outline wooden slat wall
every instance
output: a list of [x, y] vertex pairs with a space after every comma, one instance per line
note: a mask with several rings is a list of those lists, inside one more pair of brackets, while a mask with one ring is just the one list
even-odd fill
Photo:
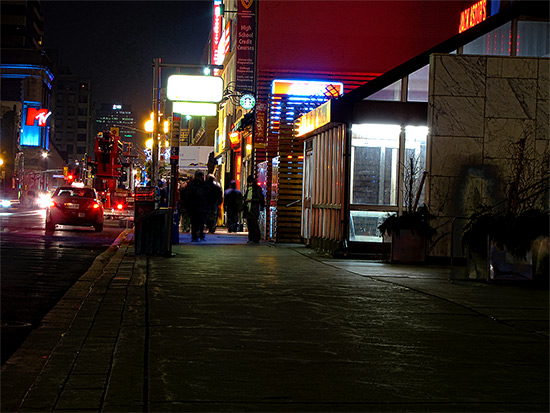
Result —
[[278, 140], [278, 147], [279, 165], [277, 173], [276, 206], [277, 221], [276, 228], [273, 229], [274, 237], [274, 241], [278, 243], [296, 243], [301, 241], [301, 203], [303, 171], [303, 143], [297, 139], [294, 138], [296, 134], [295, 127], [292, 119], [286, 120], [286, 112], [293, 109], [287, 105], [288, 101], [288, 97], [282, 97], [281, 108], [281, 119], [279, 127]]

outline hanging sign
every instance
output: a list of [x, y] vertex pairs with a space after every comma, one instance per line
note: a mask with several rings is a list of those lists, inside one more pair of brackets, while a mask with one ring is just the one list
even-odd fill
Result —
[[255, 99], [253, 95], [251, 94], [244, 94], [241, 98], [240, 100], [240, 104], [243, 109], [248, 110], [252, 109], [255, 105]]
[[256, 41], [255, 36], [255, 26], [256, 0], [238, 0], [237, 27], [236, 65], [236, 89], [240, 91], [254, 91], [255, 54]]

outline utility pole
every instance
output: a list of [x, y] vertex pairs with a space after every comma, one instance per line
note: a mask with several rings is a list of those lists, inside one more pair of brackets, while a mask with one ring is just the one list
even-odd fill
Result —
[[[223, 65], [176, 64], [162, 63], [160, 58], [153, 59], [153, 132], [152, 147], [151, 178], [151, 185], [154, 189], [158, 186], [159, 178], [159, 141], [158, 139], [160, 131], [159, 118], [161, 114], [161, 67], [182, 68], [198, 68], [223, 69]], [[168, 209], [166, 234], [166, 249], [165, 253], [169, 256], [171, 255], [171, 242], [173, 227], [173, 222], [177, 184], [179, 156], [179, 125], [178, 127], [177, 136], [172, 139], [172, 146], [170, 163], [171, 167], [171, 175], [170, 190], [168, 202]]]
[[155, 58], [154, 61], [153, 86], [153, 142], [152, 153], [151, 176], [151, 184], [154, 188], [158, 186], [159, 174], [159, 143], [158, 139], [159, 133], [159, 125], [160, 107], [161, 101], [160, 97], [161, 91], [161, 58]]

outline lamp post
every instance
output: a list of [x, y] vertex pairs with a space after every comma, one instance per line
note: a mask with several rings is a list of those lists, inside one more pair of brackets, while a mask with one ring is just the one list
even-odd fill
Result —
[[[159, 144], [158, 139], [160, 130], [159, 119], [161, 112], [161, 69], [169, 67], [178, 69], [183, 68], [201, 69], [206, 67], [209, 69], [223, 69], [223, 65], [178, 64], [162, 63], [160, 58], [153, 59], [153, 127], [152, 154], [151, 170], [152, 180], [152, 186], [158, 187], [159, 171]], [[170, 159], [171, 169], [171, 187], [168, 202], [168, 223], [166, 244], [168, 248], [165, 252], [171, 256], [171, 244], [173, 225], [173, 220], [175, 205], [175, 199], [178, 171], [178, 162], [179, 154], [175, 154], [174, 159]], [[179, 142], [177, 142], [178, 149], [179, 151]]]

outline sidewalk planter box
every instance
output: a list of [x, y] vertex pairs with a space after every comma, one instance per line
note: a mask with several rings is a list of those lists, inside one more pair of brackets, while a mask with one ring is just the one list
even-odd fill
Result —
[[485, 254], [480, 252], [468, 250], [467, 256], [468, 260], [468, 278], [472, 280], [491, 281], [515, 281], [524, 280], [538, 282], [538, 283], [548, 285], [549, 281], [549, 254], [548, 237], [539, 237], [533, 243], [531, 248], [524, 257], [517, 257], [505, 248], [501, 248], [491, 241]]
[[414, 263], [425, 262], [426, 258], [426, 252], [427, 238], [415, 230], [401, 229], [398, 234], [396, 233], [392, 233], [391, 262], [410, 263]]
[[525, 256], [520, 258], [514, 255], [505, 248], [500, 248], [492, 242], [489, 253], [489, 280], [533, 280], [533, 269], [532, 254], [530, 250]]
[[468, 249], [467, 254], [467, 279], [477, 281], [489, 281], [489, 264], [488, 254], [484, 254], [479, 252]]

